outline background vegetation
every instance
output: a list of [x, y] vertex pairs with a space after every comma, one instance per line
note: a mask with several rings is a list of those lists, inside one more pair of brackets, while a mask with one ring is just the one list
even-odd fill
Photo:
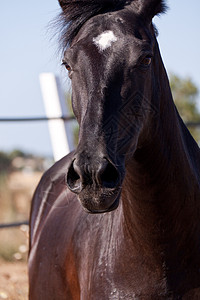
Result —
[[[44, 159], [40, 157], [34, 157], [33, 155], [27, 154], [19, 150], [15, 150], [9, 153], [0, 152], [0, 224], [9, 223], [28, 220], [29, 217], [30, 205], [33, 192], [41, 176], [43, 169], [43, 165]], [[21, 261], [26, 260], [28, 248], [28, 226], [23, 225], [23, 226], [16, 228], [10, 228], [0, 229], [0, 260], [13, 261]]]
[[[200, 122], [200, 114], [197, 103], [199, 93], [197, 87], [191, 78], [182, 78], [174, 74], [170, 74], [170, 84], [174, 101], [181, 116], [183, 120], [186, 124], [192, 122]], [[193, 136], [197, 142], [198, 143], [200, 143], [200, 128], [198, 127], [188, 126], [188, 128]]]

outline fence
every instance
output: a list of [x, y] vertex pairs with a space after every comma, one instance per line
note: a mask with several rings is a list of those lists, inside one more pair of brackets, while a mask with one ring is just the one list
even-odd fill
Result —
[[53, 117], [46, 117], [40, 116], [42, 117], [32, 117], [16, 118], [0, 118], [0, 122], [25, 122], [32, 121], [30, 122], [35, 121], [44, 121], [57, 120], [70, 121], [75, 119], [74, 116], [69, 116]]
[[[65, 102], [65, 98], [62, 92], [59, 81], [52, 73], [44, 73], [40, 75], [40, 82], [44, 103], [46, 112], [46, 116], [32, 117], [26, 117], [20, 118], [12, 117], [0, 118], [0, 122], [20, 122], [47, 121], [49, 125], [49, 129], [53, 151], [55, 162], [73, 149], [72, 133], [70, 132], [70, 128], [65, 123], [75, 119], [73, 116], [68, 116], [67, 108]], [[24, 221], [5, 224], [0, 224], [0, 229], [19, 227], [22, 225], [29, 225], [29, 220]], [[59, 131], [62, 135], [57, 135]], [[56, 130], [52, 129], [56, 126]]]
[[8, 228], [19, 227], [23, 225], [29, 225], [29, 221], [27, 220], [28, 221], [16, 222], [14, 223], [0, 224], [0, 229]]
[[[45, 121], [49, 121], [49, 129], [52, 141], [52, 145], [54, 152], [54, 156], [55, 160], [57, 160], [64, 156], [62, 152], [64, 151], [60, 152], [60, 140], [64, 139], [58, 139], [59, 137], [57, 136], [58, 130], [55, 135], [51, 125], [63, 125], [61, 124], [51, 124], [52, 121], [60, 121], [67, 122], [75, 119], [73, 116], [66, 116], [66, 107], [64, 97], [62, 93], [58, 79], [51, 73], [45, 73], [40, 75], [41, 88], [42, 90], [46, 111], [47, 116], [35, 117], [11, 118], [0, 118], [0, 122], [22, 122]], [[25, 221], [6, 224], [0, 224], [0, 229], [7, 228], [18, 227], [22, 225], [28, 225], [30, 221], [26, 220]], [[63, 131], [63, 134], [68, 141], [70, 145], [67, 145], [70, 151], [73, 146], [68, 128], [64, 127], [60, 127], [60, 130]], [[185, 126], [194, 127], [200, 127], [200, 122], [188, 122]], [[65, 152], [66, 143], [64, 143], [62, 148], [63, 148]], [[55, 114], [60, 116], [54, 116]]]
[[[58, 120], [62, 120], [66, 122], [70, 121], [75, 119], [74, 116], [70, 116], [52, 117], [46, 117], [42, 116], [40, 117], [32, 117], [14, 118], [0, 118], [0, 122], [24, 122], [41, 121], [45, 121]], [[23, 225], [29, 225], [29, 221], [27, 220], [20, 222], [8, 223], [6, 224], [0, 223], [0, 229], [10, 228], [19, 227]]]
[[[15, 118], [0, 118], [0, 122], [24, 122], [41, 121], [59, 120], [62, 120], [66, 122], [70, 121], [75, 119], [74, 116], [70, 116], [52, 117], [46, 117], [40, 116], [42, 117], [33, 117]], [[0, 229], [10, 228], [19, 227], [22, 225], [29, 225], [29, 221], [28, 220], [24, 220], [26, 221], [3, 224], [0, 223]]]

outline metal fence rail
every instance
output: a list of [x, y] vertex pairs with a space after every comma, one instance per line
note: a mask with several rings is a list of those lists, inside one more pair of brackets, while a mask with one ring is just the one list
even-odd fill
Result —
[[47, 117], [41, 116], [39, 117], [29, 117], [17, 118], [13, 117], [12, 119], [12, 117], [8, 118], [0, 118], [0, 122], [24, 122], [41, 121], [58, 120], [60, 120], [61, 119], [65, 121], [70, 121], [75, 119], [74, 116], [69, 116], [53, 117]]
[[[10, 123], [13, 122], [23, 122], [54, 121], [61, 120], [61, 122], [54, 122], [57, 127], [59, 126], [60, 131], [63, 135], [62, 144], [58, 140], [58, 136], [60, 139], [60, 135], [57, 136], [57, 134], [53, 136], [53, 133], [51, 136], [51, 129], [50, 132], [51, 140], [52, 140], [54, 159], [56, 161], [65, 155], [66, 149], [73, 150], [69, 148], [73, 145], [70, 145], [70, 136], [68, 126], [60, 126], [64, 123], [75, 119], [75, 116], [69, 115], [70, 113], [67, 109], [66, 103], [65, 101], [65, 97], [58, 78], [57, 79], [53, 73], [41, 73], [40, 76], [40, 81], [41, 89], [45, 106], [46, 116], [39, 116], [35, 117], [31, 116], [19, 117], [6, 117], [0, 116], [0, 122]], [[29, 221], [26, 220], [21, 222], [16, 222], [5, 224], [0, 224], [0, 229], [7, 228], [19, 227], [23, 225], [29, 225]], [[51, 139], [52, 137], [56, 140]]]
[[11, 228], [15, 227], [19, 227], [23, 225], [29, 225], [29, 221], [27, 220], [25, 221], [19, 222], [9, 223], [5, 224], [7, 223], [3, 224], [0, 224], [0, 229]]
[[[48, 117], [41, 116], [37, 117], [28, 117], [18, 118], [14, 117], [0, 118], [0, 122], [23, 122], [42, 121], [57, 120], [61, 119], [65, 121], [68, 121], [75, 120], [75, 117], [73, 116], [68, 116], [52, 117]], [[194, 122], [190, 121], [192, 122], [185, 122], [186, 126], [193, 127], [199, 127], [200, 125], [200, 121], [198, 122]]]
[[[75, 117], [73, 116], [50, 117], [47, 117], [42, 116], [38, 117], [30, 117], [16, 118], [14, 117], [0, 118], [0, 122], [27, 122], [42, 121], [57, 120], [61, 119], [65, 121], [70, 121], [75, 119]], [[29, 225], [29, 221], [27, 219], [26, 221], [10, 223], [0, 224], [0, 229], [10, 228], [19, 227], [23, 225]], [[187, 121], [186, 126], [191, 127], [200, 127], [200, 122], [188, 122]]]
[[185, 122], [186, 126], [191, 127], [199, 127], [200, 126], [200, 122], [186, 122], [186, 124]]
[[[20, 118], [12, 117], [0, 118], [0, 122], [25, 122], [44, 121], [55, 120], [59, 120], [61, 119], [65, 121], [70, 121], [75, 119], [75, 117], [73, 116], [68, 116], [52, 117], [48, 117], [40, 116], [38, 117], [24, 117]], [[4, 223], [0, 224], [0, 229], [11, 228], [19, 227], [23, 225], [29, 225], [29, 221], [27, 220], [25, 220], [25, 221], [9, 223]]]

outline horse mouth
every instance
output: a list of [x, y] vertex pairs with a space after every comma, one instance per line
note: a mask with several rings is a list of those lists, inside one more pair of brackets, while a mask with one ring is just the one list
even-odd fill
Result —
[[118, 208], [119, 203], [120, 195], [121, 194], [120, 189], [115, 189], [117, 190], [106, 192], [105, 191], [102, 193], [98, 192], [90, 192], [90, 195], [88, 195], [88, 191], [84, 191], [80, 193], [78, 197], [81, 204], [83, 208], [87, 213], [94, 214], [98, 214], [110, 212]]

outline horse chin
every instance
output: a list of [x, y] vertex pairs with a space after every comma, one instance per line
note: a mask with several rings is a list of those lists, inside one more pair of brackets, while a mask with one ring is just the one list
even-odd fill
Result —
[[98, 198], [96, 197], [98, 196], [94, 195], [93, 198], [91, 194], [90, 197], [83, 196], [85, 195], [79, 195], [79, 200], [84, 209], [87, 213], [94, 214], [98, 214], [110, 212], [118, 208], [119, 202], [121, 192], [118, 190], [110, 195], [106, 195], [105, 193], [101, 194]]

